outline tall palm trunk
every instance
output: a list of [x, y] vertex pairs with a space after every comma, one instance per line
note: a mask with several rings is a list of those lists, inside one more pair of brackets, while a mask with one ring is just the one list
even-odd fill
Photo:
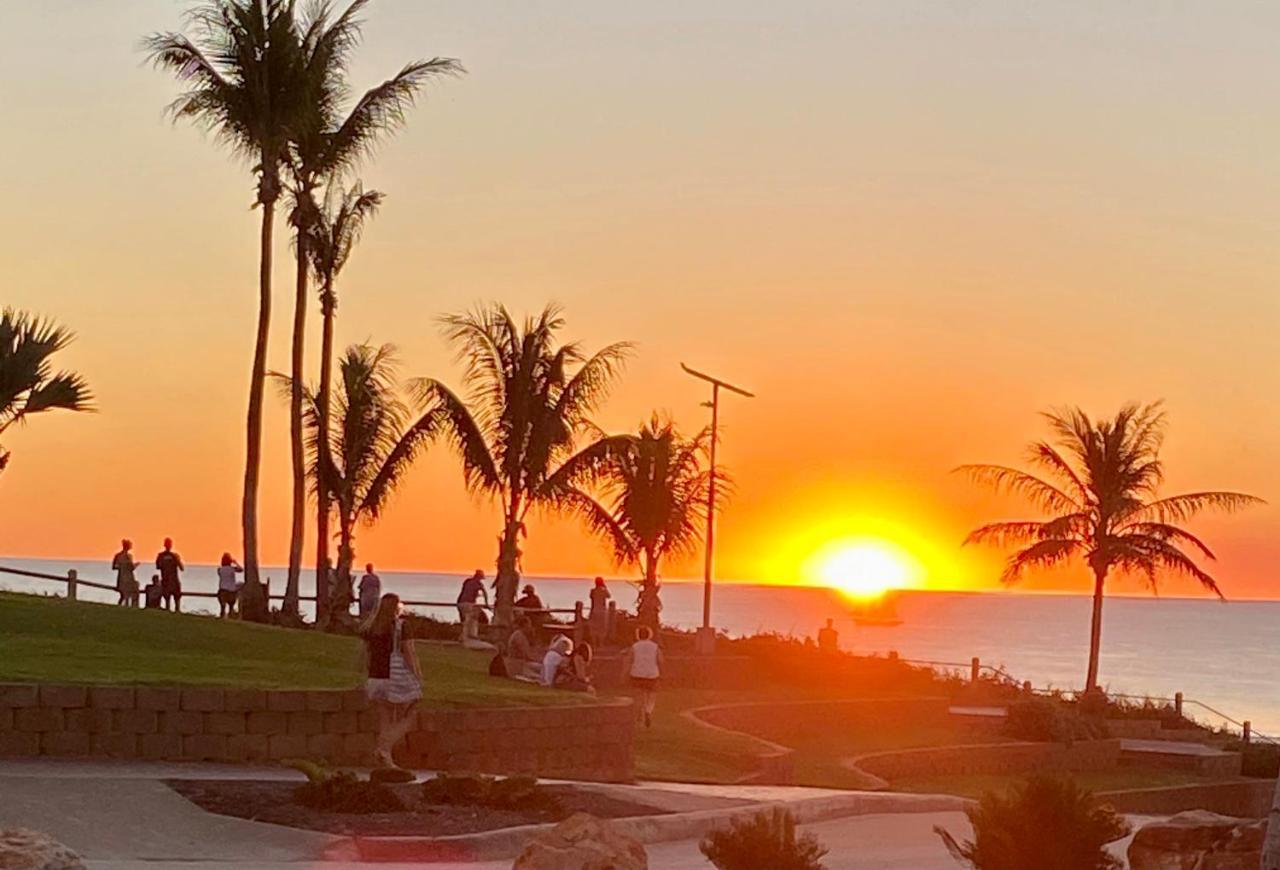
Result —
[[500, 544], [497, 565], [497, 585], [495, 597], [495, 623], [500, 626], [509, 626], [513, 624], [513, 608], [520, 577], [518, 564], [520, 552], [518, 543], [519, 539], [520, 522], [515, 507], [508, 514]]
[[242, 523], [246, 595], [245, 619], [265, 621], [268, 603], [262, 593], [258, 549], [257, 508], [261, 452], [263, 397], [271, 310], [271, 288], [274, 211], [276, 197], [271, 180], [264, 180], [262, 184], [265, 194], [260, 197], [262, 212], [260, 236], [259, 312], [246, 423], [246, 460], [242, 506]]
[[1094, 565], [1095, 584], [1093, 596], [1089, 658], [1085, 689], [1086, 693], [1092, 692], [1098, 688], [1097, 677], [1098, 679], [1104, 586], [1107, 573], [1106, 566]]
[[656, 632], [659, 626], [659, 616], [661, 608], [658, 591], [658, 558], [651, 547], [645, 550], [645, 573], [642, 584], [640, 597], [637, 608], [637, 615], [641, 624], [648, 626]]
[[[333, 339], [335, 310], [332, 279], [327, 277], [322, 297], [322, 335], [319, 394], [317, 398], [319, 429], [317, 444], [321, 469], [326, 469], [331, 462], [329, 447], [329, 434], [331, 430], [331, 406]], [[329, 525], [331, 509], [331, 501], [328, 487], [321, 482], [317, 487], [316, 593], [317, 603], [317, 622], [326, 618], [329, 605]]]
[[340, 516], [340, 529], [337, 566], [337, 578], [329, 606], [329, 619], [347, 615], [352, 601], [352, 567], [354, 559], [353, 532], [355, 517], [343, 509]]
[[296, 277], [291, 355], [290, 426], [292, 485], [292, 511], [288, 569], [283, 608], [286, 613], [296, 616], [299, 611], [299, 588], [306, 519], [306, 476], [303, 416], [305, 330], [308, 299], [308, 271], [309, 267], [305, 227], [299, 226], [296, 239]]

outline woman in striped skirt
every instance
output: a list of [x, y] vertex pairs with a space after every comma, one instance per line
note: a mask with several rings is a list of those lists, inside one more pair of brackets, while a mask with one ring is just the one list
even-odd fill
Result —
[[404, 630], [400, 598], [393, 593], [382, 596], [372, 617], [365, 623], [361, 635], [364, 642], [367, 666], [366, 692], [378, 712], [378, 735], [375, 752], [377, 763], [387, 767], [395, 766], [391, 751], [414, 725], [416, 704], [422, 696], [420, 666], [413, 643]]

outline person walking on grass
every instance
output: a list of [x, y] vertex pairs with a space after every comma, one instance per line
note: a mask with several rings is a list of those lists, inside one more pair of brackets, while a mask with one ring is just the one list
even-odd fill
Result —
[[180, 612], [180, 606], [182, 591], [180, 573], [185, 570], [185, 566], [180, 556], [172, 550], [173, 543], [171, 538], [165, 538], [163, 542], [163, 550], [157, 555], [155, 565], [160, 572], [162, 601], [165, 609], [171, 609], [175, 612]]
[[656, 689], [664, 662], [661, 649], [653, 639], [653, 630], [647, 626], [641, 626], [636, 629], [636, 641], [628, 649], [624, 656], [623, 667], [632, 687], [637, 691], [637, 703], [645, 728], [651, 727], [653, 714], [656, 702]]
[[371, 562], [366, 564], [365, 571], [359, 582], [358, 591], [359, 598], [358, 603], [360, 618], [366, 618], [374, 612], [381, 597], [381, 583], [380, 578], [374, 571], [374, 566]]
[[138, 607], [139, 587], [135, 572], [138, 564], [132, 553], [132, 542], [128, 539], [122, 539], [121, 544], [121, 550], [113, 558], [111, 566], [116, 575], [116, 589], [118, 593], [118, 606]]
[[217, 569], [218, 583], [217, 599], [220, 607], [219, 618], [227, 618], [234, 615], [239, 593], [239, 582], [236, 576], [244, 570], [233, 558], [230, 553], [224, 553]]
[[383, 767], [396, 767], [391, 751], [413, 726], [415, 708], [422, 695], [420, 666], [412, 639], [407, 635], [402, 617], [400, 597], [389, 593], [382, 596], [374, 613], [362, 626], [361, 635], [364, 645], [367, 673], [366, 694], [376, 707], [378, 718], [378, 733], [375, 751], [376, 762]]

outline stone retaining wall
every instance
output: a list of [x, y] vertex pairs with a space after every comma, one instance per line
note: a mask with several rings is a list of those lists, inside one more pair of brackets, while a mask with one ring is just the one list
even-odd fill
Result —
[[1028, 773], [1033, 771], [1056, 770], [1076, 771], [1109, 769], [1117, 766], [1120, 753], [1120, 741], [1116, 739], [1078, 741], [1069, 746], [1063, 744], [1026, 742], [949, 746], [870, 753], [852, 760], [851, 766], [888, 782], [897, 779], [956, 775]]
[[[138, 687], [0, 684], [0, 755], [132, 758], [149, 760], [266, 763], [299, 757], [355, 766], [370, 763], [378, 721], [362, 690], [269, 690], [178, 687]], [[433, 769], [611, 781], [631, 780], [634, 717], [629, 700], [590, 705], [417, 711], [417, 725], [397, 749], [397, 760], [411, 766]]]
[[1202, 809], [1225, 815], [1243, 818], [1265, 818], [1269, 813], [1276, 785], [1276, 780], [1255, 779], [1238, 781], [1098, 793], [1097, 797], [1122, 813], [1142, 815], [1169, 815], [1193, 809]]

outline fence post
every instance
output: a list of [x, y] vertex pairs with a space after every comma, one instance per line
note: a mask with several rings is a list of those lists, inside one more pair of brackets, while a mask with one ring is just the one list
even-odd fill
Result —
[[76, 569], [69, 569], [67, 573], [67, 596], [69, 600], [77, 600], [77, 595], [78, 573]]
[[888, 660], [892, 662], [896, 662], [899, 658], [899, 653], [895, 650], [890, 650], [887, 656]]
[[1242, 742], [1247, 746], [1251, 741], [1251, 736], [1252, 732], [1251, 723], [1249, 720], [1244, 720], [1242, 728]]
[[1022, 689], [1025, 693], [1030, 694], [1033, 692], [1033, 686], [1032, 682], [1028, 680], [1022, 684]]
[[1175, 693], [1174, 700], [1174, 710], [1176, 715], [1181, 718], [1183, 713], [1183, 693], [1179, 691]]
[[575, 601], [574, 610], [574, 639], [575, 645], [580, 643], [584, 640], [585, 628], [583, 601]]
[[979, 681], [980, 671], [981, 666], [979, 657], [973, 657], [971, 661], [971, 682], [976, 683]]
[[605, 633], [605, 640], [610, 641], [614, 640], [617, 629], [617, 602], [611, 599], [608, 603], [607, 616], [607, 623]]

